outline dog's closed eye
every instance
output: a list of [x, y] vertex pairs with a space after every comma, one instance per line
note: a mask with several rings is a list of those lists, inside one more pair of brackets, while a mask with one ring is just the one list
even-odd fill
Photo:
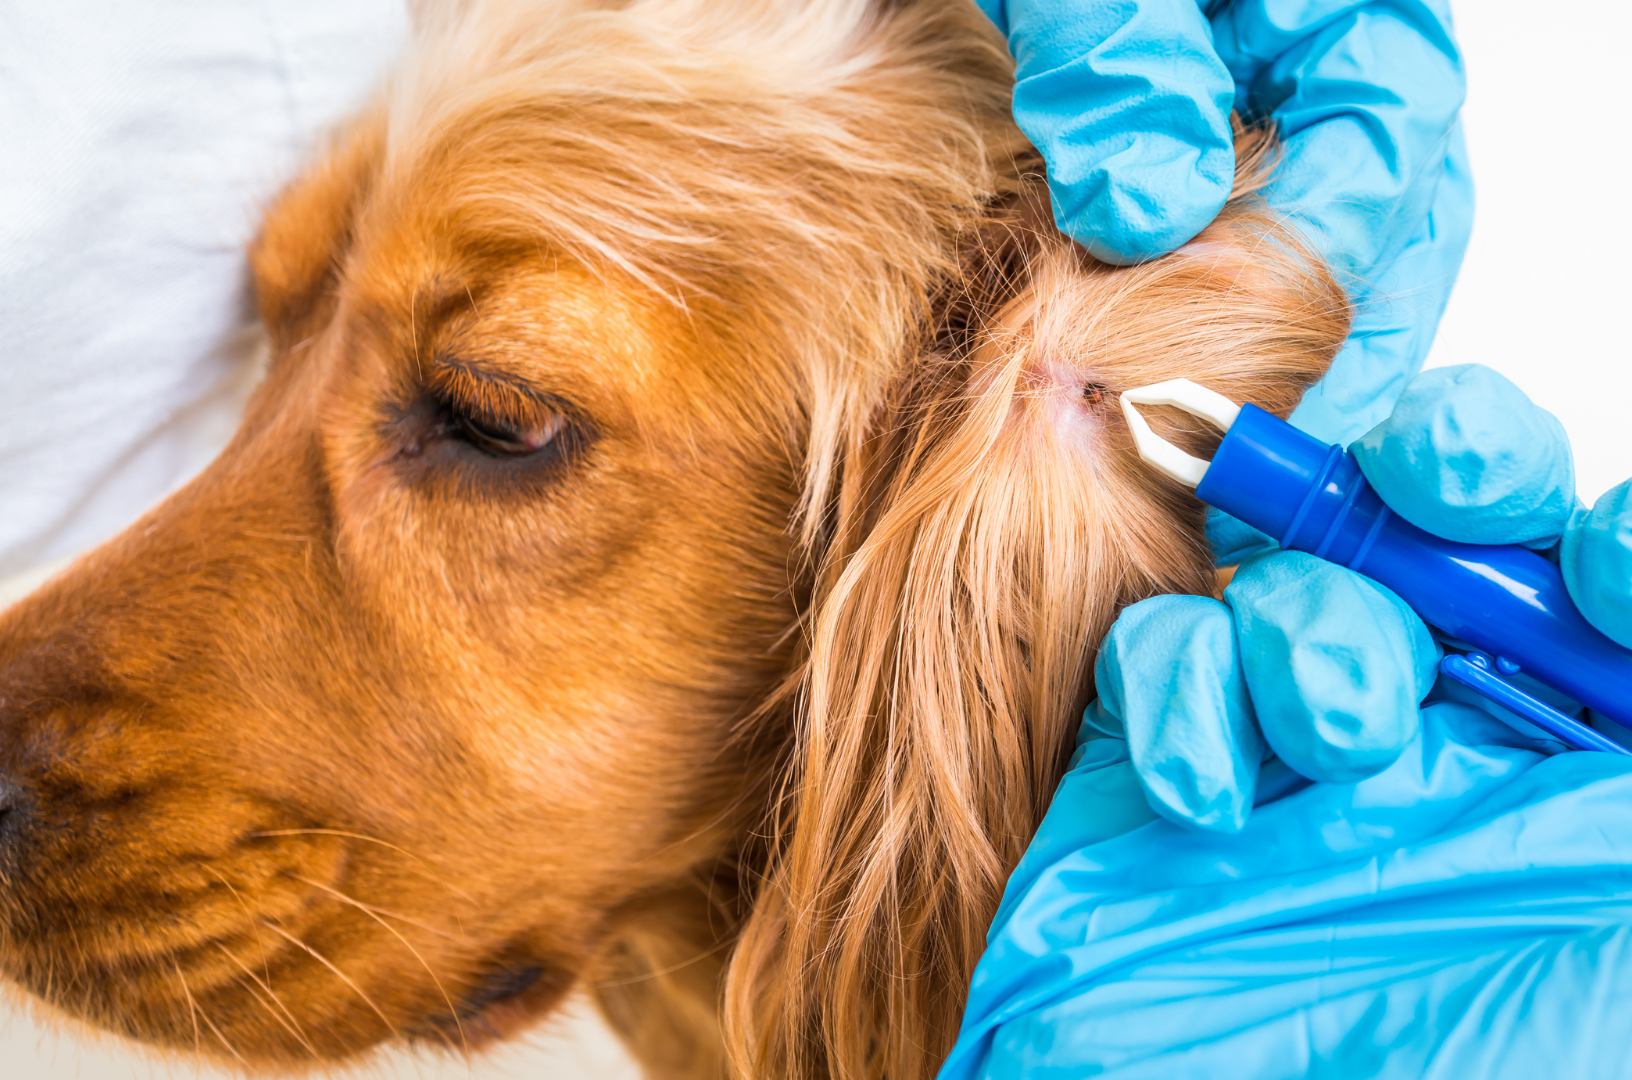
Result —
[[590, 428], [579, 412], [567, 403], [480, 364], [443, 357], [425, 366], [416, 400], [393, 411], [383, 431], [396, 446], [392, 456], [406, 465], [411, 460], [415, 474], [426, 477], [446, 472], [463, 477], [465, 482], [485, 483], [551, 475], [580, 455], [591, 441]]
[[516, 457], [530, 455], [550, 446], [560, 434], [567, 421], [561, 412], [553, 412], [539, 419], [517, 423], [506, 419], [480, 415], [454, 407], [449, 410], [462, 438], [478, 449], [495, 457]]

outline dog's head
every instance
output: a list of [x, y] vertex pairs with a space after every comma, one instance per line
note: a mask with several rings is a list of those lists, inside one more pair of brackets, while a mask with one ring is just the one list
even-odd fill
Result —
[[1185, 252], [1141, 268], [1098, 267], [1053, 233], [1007, 110], [1007, 58], [975, 11], [943, 4], [812, 4], [748, 20], [730, 4], [491, 4], [432, 22], [390, 90], [271, 211], [252, 257], [273, 359], [235, 440], [201, 477], [0, 621], [0, 971], [61, 1010], [138, 1038], [257, 1068], [336, 1060], [397, 1035], [470, 1046], [529, 1021], [587, 976], [636, 1045], [677, 1071], [718, 1067], [718, 1001], [740, 1066], [780, 1072], [921, 1075], [943, 1049], [998, 891], [1045, 807], [1088, 687], [1092, 650], [1121, 605], [1162, 590], [1209, 588], [1197, 503], [1139, 471], [1113, 405], [1118, 389], [1181, 374], [1284, 412], [1335, 351], [1348, 321], [1341, 290], [1246, 201]]

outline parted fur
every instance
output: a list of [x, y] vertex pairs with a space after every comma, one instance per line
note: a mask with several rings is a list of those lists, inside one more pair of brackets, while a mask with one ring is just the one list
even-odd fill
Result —
[[[1252, 194], [1274, 164], [1269, 132], [1241, 132], [1237, 193], [1217, 223], [1176, 254], [1133, 268], [1098, 265], [1052, 228], [1039, 161], [1009, 119], [1010, 63], [1002, 41], [968, 0], [475, 0], [419, 5], [415, 43], [388, 88], [270, 212], [252, 260], [276, 359], [233, 444], [195, 483], [0, 621], [0, 769], [30, 791], [38, 835], [0, 867], [0, 970], [56, 1009], [136, 1038], [258, 1071], [321, 1067], [395, 1038], [473, 1047], [530, 1025], [576, 986], [587, 990], [654, 1077], [929, 1080], [947, 1051], [1002, 885], [1036, 829], [1071, 749], [1099, 641], [1122, 606], [1155, 593], [1212, 591], [1200, 504], [1138, 463], [1115, 403], [1122, 389], [1181, 376], [1285, 414], [1344, 340], [1349, 307], [1329, 273]], [[1174, 439], [1204, 440], [1181, 416], [1165, 418]]]
[[[1342, 294], [1313, 260], [1250, 199], [1261, 154], [1273, 141], [1262, 131], [1242, 136], [1243, 189], [1208, 235], [1184, 252], [1143, 268], [1097, 266], [1050, 229], [996, 218], [998, 230], [1019, 230], [988, 248], [977, 262], [1000, 260], [996, 282], [976, 282], [973, 323], [926, 355], [898, 387], [857, 464], [861, 491], [822, 561], [809, 653], [798, 684], [797, 753], [774, 825], [775, 847], [767, 884], [732, 963], [728, 1005], [740, 1073], [766, 1076], [929, 1077], [952, 1044], [967, 985], [1005, 881], [1044, 815], [1091, 688], [1091, 663], [1099, 642], [1122, 605], [1162, 592], [1210, 593], [1213, 583], [1198, 504], [1139, 463], [1115, 405], [1118, 390], [1183, 376], [1284, 414], [1333, 353], [1348, 324]], [[1172, 423], [1167, 434], [1181, 441], [1207, 438], [1194, 424]]]

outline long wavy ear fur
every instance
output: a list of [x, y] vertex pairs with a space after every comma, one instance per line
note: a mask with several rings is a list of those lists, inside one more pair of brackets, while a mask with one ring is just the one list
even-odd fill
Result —
[[[1213, 580], [1198, 502], [1139, 463], [1115, 403], [1119, 389], [1182, 376], [1284, 415], [1329, 363], [1349, 328], [1348, 301], [1327, 271], [1252, 198], [1274, 155], [1271, 136], [1251, 131], [1240, 136], [1238, 192], [1218, 222], [1178, 254], [1124, 270], [1094, 263], [1052, 229], [1041, 185], [995, 218], [923, 359], [891, 400], [863, 454], [845, 463], [848, 498], [820, 570], [808, 659], [799, 688], [796, 757], [771, 829], [773, 856], [727, 978], [726, 1026], [735, 1069], [743, 1076], [923, 1080], [933, 1075], [954, 1039], [969, 980], [1004, 885], [1046, 810], [1091, 688], [1092, 655], [1122, 606], [1160, 592], [1210, 593]], [[1197, 426], [1174, 422], [1168, 432], [1183, 441], [1205, 438]]]

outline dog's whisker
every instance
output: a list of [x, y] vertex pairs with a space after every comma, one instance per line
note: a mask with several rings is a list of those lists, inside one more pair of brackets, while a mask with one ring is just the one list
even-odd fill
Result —
[[195, 1048], [195, 1054], [202, 1056], [201, 1035], [197, 1006], [179, 966], [179, 962], [172, 961], [172, 965], [184, 991], [184, 996], [187, 1002], [194, 1036]]
[[467, 1061], [469, 1060], [469, 1046], [458, 1011], [440, 979], [423, 957], [404, 936], [366, 905], [344, 894], [330, 888], [318, 886], [338, 899], [353, 906], [375, 921], [397, 939], [420, 964], [430, 977], [444, 1001], [459, 1033], [462, 1051]]
[[239, 1062], [247, 1067], [248, 1063], [232, 1043], [228, 1040], [203, 1007], [192, 995], [178, 963], [175, 969], [187, 997], [194, 1021], [195, 1039], [195, 1050], [202, 1053], [198, 1040], [199, 1036], [197, 1022], [201, 1019], [221, 1043]]
[[356, 906], [366, 911], [395, 919], [405, 924], [462, 945], [471, 945], [476, 944], [465, 936], [452, 934], [426, 923], [421, 922], [393, 911], [364, 903], [327, 885], [307, 878], [297, 876], [293, 879], [323, 891], [346, 903]]
[[[253, 838], [302, 835], [324, 835], [357, 840], [376, 844], [402, 855], [425, 869], [433, 865], [428, 861], [396, 845], [368, 835], [342, 830], [310, 828], [260, 831], [248, 835]], [[444, 879], [422, 870], [428, 880], [438, 885], [471, 904], [476, 904], [476, 900]]]
[[703, 961], [731, 947], [736, 943], [732, 939], [726, 939], [684, 960], [625, 979], [594, 980], [590, 985], [598, 989], [608, 989], [636, 985], [654, 980], [676, 972]]
[[[273, 991], [269, 981], [264, 982], [223, 944], [216, 942], [217, 949], [243, 971], [249, 982], [240, 984], [249, 988], [253, 997], [268, 1009], [276, 1021], [294, 1036], [315, 1060], [320, 1056], [301, 1028], [298, 1021]], [[262, 992], [272, 1000], [270, 1004], [261, 996]]]
[[228, 1040], [203, 1007], [199, 1004], [198, 1009], [199, 1016], [225, 1048], [241, 1063], [247, 1066], [248, 1062], [232, 1043]]
[[261, 955], [267, 985], [269, 989], [271, 980], [268, 954], [260, 932], [260, 925], [253, 912], [238, 891], [225, 877], [207, 864], [203, 867], [213, 876], [231, 893], [244, 912], [248, 923], [256, 929], [255, 940]]
[[402, 1033], [371, 998], [347, 975], [320, 953], [298, 938], [288, 933], [271, 921], [262, 920], [264, 925], [310, 955], [361, 998], [382, 1021], [393, 1034], [400, 1038]]
[[424, 373], [423, 359], [420, 353], [419, 339], [418, 335], [417, 302], [420, 287], [416, 284], [410, 295], [409, 304], [409, 328], [411, 336], [412, 350], [418, 376], [423, 383]]

